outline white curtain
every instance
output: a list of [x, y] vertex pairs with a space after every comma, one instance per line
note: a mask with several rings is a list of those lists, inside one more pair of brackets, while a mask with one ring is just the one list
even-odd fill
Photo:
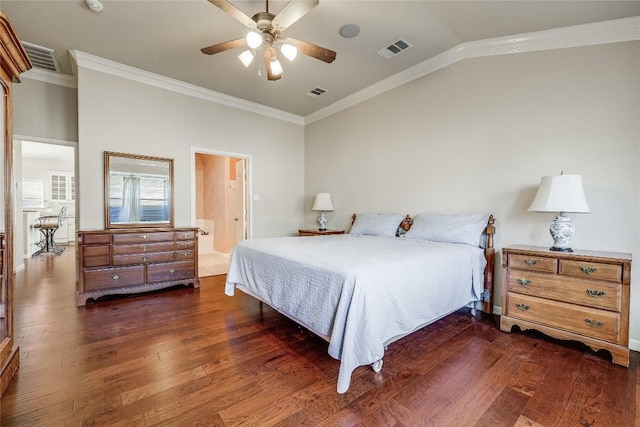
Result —
[[140, 179], [135, 176], [124, 176], [123, 181], [122, 208], [119, 217], [119, 222], [124, 222], [126, 223], [139, 221], [140, 207]]
[[170, 184], [169, 180], [164, 180], [164, 208], [163, 212], [164, 216], [163, 215], [162, 221], [169, 221], [170, 205], [169, 201], [170, 199], [170, 190], [171, 192]]

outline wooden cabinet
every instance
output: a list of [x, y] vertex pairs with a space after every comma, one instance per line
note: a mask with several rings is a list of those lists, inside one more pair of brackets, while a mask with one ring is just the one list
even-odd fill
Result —
[[629, 367], [629, 350], [628, 346], [631, 255], [627, 254], [590, 251], [556, 252], [541, 247], [515, 246], [502, 249], [502, 264], [504, 273], [503, 290], [503, 312], [501, 318], [501, 330], [510, 332], [514, 325], [523, 330], [534, 329], [554, 338], [583, 342], [594, 350], [604, 349], [610, 351], [614, 363]]
[[8, 18], [0, 11], [0, 85], [2, 92], [0, 99], [0, 108], [2, 115], [0, 122], [0, 132], [2, 136], [3, 148], [0, 152], [0, 164], [4, 165], [2, 176], [3, 199], [3, 215], [0, 215], [0, 230], [4, 230], [3, 234], [0, 288], [0, 304], [2, 308], [0, 315], [0, 397], [19, 368], [19, 349], [13, 337], [13, 281], [14, 253], [13, 226], [14, 222], [13, 191], [13, 134], [12, 121], [13, 84], [20, 82], [20, 74], [31, 68], [31, 63], [23, 47]]
[[327, 235], [344, 234], [344, 230], [323, 230], [323, 231], [316, 229], [300, 229], [298, 232], [300, 237], [301, 236], [314, 236]]
[[85, 305], [88, 300], [114, 294], [136, 293], [159, 289], [180, 284], [199, 287], [197, 260], [197, 228], [181, 228], [159, 229], [132, 229], [89, 231], [78, 232], [77, 243], [78, 268], [77, 275], [77, 284], [78, 288], [77, 305]]

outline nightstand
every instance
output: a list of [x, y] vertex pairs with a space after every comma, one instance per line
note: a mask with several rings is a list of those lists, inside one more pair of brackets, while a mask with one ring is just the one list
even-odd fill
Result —
[[298, 232], [300, 237], [301, 236], [313, 236], [330, 235], [334, 235], [343, 234], [346, 232], [343, 230], [326, 230], [322, 231], [318, 229], [300, 229]]
[[524, 246], [515, 246], [502, 249], [503, 285], [503, 310], [500, 322], [501, 330], [510, 332], [513, 326], [518, 326], [521, 330], [534, 329], [556, 339], [579, 341], [596, 351], [604, 349], [611, 353], [613, 363], [629, 367], [629, 310], [631, 254], [594, 251], [554, 252], [542, 247]]

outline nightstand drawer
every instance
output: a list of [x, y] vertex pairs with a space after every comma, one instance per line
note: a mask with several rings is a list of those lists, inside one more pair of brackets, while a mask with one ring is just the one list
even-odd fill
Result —
[[620, 314], [612, 312], [585, 307], [513, 293], [508, 293], [507, 300], [507, 308], [509, 316], [557, 328], [587, 336], [596, 338], [611, 342], [617, 342], [620, 329]]
[[508, 254], [508, 267], [513, 268], [548, 272], [553, 273], [557, 273], [557, 259], [553, 258], [540, 257], [532, 255], [524, 255]]
[[577, 277], [601, 280], [613, 281], [619, 283], [622, 281], [622, 265], [618, 264], [612, 264], [570, 260], [560, 260], [560, 266], [559, 273], [563, 275], [577, 276]]
[[507, 284], [509, 292], [515, 292], [532, 296], [551, 299], [558, 301], [617, 311], [621, 310], [621, 285], [604, 282], [580, 280], [576, 278], [526, 271], [508, 270], [508, 280]]

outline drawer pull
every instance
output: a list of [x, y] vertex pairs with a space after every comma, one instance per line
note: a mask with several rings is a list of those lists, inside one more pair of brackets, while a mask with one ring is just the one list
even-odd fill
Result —
[[170, 274], [174, 274], [176, 270], [173, 268], [172, 268], [169, 270]]
[[597, 271], [597, 268], [588, 266], [583, 266], [579, 268], [581, 271], [588, 275], [593, 273]]
[[142, 260], [144, 261], [147, 261], [148, 260], [148, 256], [144, 255], [146, 256], [142, 256]]
[[531, 267], [532, 266], [536, 265], [538, 261], [533, 259], [527, 259], [523, 262], [527, 265]]
[[184, 252], [183, 255], [184, 257], [188, 257], [190, 256], [190, 252]]
[[190, 245], [189, 243], [185, 242], [183, 242], [182, 245], [182, 247], [189, 247]]
[[147, 245], [142, 245], [141, 247], [142, 251], [147, 251], [147, 250], [149, 246]]
[[188, 238], [190, 237], [190, 233], [188, 232], [184, 232], [183, 234], [183, 238]]
[[595, 329], [602, 327], [604, 324], [604, 322], [600, 321], [595, 321], [588, 318], [584, 318], [585, 322], [590, 326]]
[[517, 303], [516, 306], [519, 310], [524, 312], [529, 310], [530, 308], [530, 306], [525, 304]]
[[149, 235], [147, 234], [143, 234], [139, 236], [143, 239], [148, 239], [149, 237]]
[[601, 291], [588, 289], [586, 290], [590, 297], [597, 298], [604, 296], [605, 295], [605, 291]]
[[517, 281], [520, 285], [524, 286], [528, 286], [531, 282], [531, 280], [523, 278], [518, 278]]
[[121, 277], [117, 274], [113, 274], [115, 275], [112, 275], [112, 279], [115, 281], [119, 280], [120, 278]]

